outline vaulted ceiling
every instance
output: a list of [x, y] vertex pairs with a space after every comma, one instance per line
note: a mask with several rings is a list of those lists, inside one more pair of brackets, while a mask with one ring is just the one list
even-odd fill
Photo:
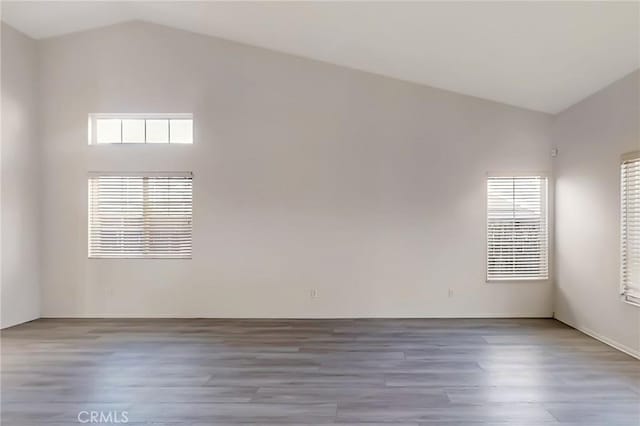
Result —
[[46, 38], [132, 20], [142, 20], [283, 52], [540, 111], [557, 113], [634, 70], [640, 66], [640, 2], [297, 2], [198, 2], [176, 1], [150, 2], [23, 2], [2, 1], [2, 20], [34, 38]]

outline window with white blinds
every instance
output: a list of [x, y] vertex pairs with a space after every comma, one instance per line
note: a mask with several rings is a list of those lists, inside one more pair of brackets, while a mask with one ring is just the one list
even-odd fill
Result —
[[621, 166], [621, 292], [624, 300], [635, 305], [640, 305], [640, 151], [623, 156]]
[[546, 280], [549, 276], [548, 222], [547, 205], [547, 178], [543, 176], [489, 176], [487, 182], [487, 281]]
[[89, 210], [88, 214], [89, 258], [192, 258], [192, 173], [128, 174], [112, 174], [96, 173], [89, 176]]

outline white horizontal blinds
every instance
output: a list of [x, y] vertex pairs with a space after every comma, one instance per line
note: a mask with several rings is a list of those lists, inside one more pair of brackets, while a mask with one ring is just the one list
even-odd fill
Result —
[[547, 279], [549, 274], [548, 261], [547, 177], [539, 176], [490, 176], [487, 182], [487, 280], [526, 280]]
[[159, 175], [155, 176], [133, 175], [126, 176], [106, 175], [93, 175], [89, 177], [89, 256], [99, 258], [190, 258], [192, 253], [192, 178], [190, 174], [166, 176]]
[[623, 159], [621, 167], [621, 281], [621, 290], [624, 299], [631, 303], [640, 304], [640, 152]]

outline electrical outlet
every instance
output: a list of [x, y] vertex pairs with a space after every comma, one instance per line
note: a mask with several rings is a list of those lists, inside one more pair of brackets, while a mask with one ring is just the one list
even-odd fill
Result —
[[311, 289], [310, 293], [310, 297], [313, 299], [319, 298], [318, 297], [318, 290], [314, 288], [315, 289]]
[[453, 289], [449, 288], [448, 291], [448, 297], [451, 298], [453, 297], [453, 293], [454, 295]]

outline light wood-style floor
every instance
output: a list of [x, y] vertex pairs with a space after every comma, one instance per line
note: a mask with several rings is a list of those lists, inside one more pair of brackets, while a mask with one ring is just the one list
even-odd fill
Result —
[[440, 426], [486, 426], [490, 425], [539, 426], [557, 425], [590, 426], [640, 426], [640, 362], [553, 320], [437, 320], [433, 319], [311, 320], [39, 320], [1, 332], [2, 353], [1, 404], [3, 426], [78, 424], [78, 412], [100, 411], [120, 415], [125, 411], [130, 425], [305, 424], [402, 424]]

